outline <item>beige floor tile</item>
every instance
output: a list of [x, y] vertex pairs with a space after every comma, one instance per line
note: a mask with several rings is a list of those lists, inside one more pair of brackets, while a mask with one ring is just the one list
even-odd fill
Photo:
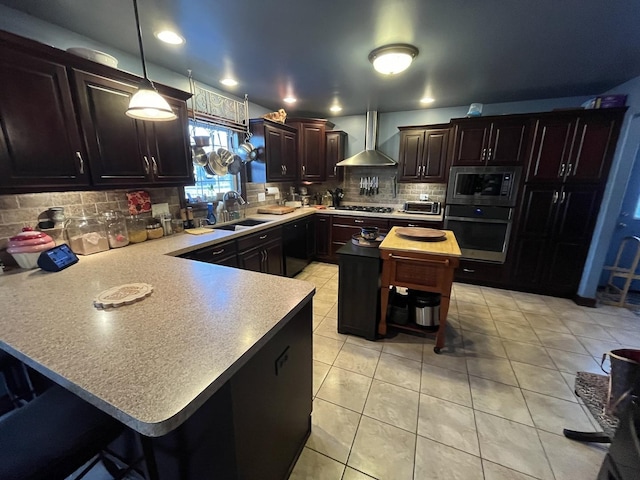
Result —
[[495, 415], [527, 425], [534, 426], [533, 422], [521, 391], [519, 388], [495, 382], [477, 377], [470, 377], [470, 383], [474, 410]]
[[319, 335], [313, 334], [313, 359], [328, 364], [333, 364], [334, 361], [345, 342], [341, 340], [334, 339]]
[[484, 297], [487, 305], [491, 308], [500, 307], [498, 308], [513, 310], [518, 310], [514, 299], [507, 291], [502, 291], [506, 293], [496, 293], [491, 291], [485, 290], [483, 287], [482, 292]]
[[449, 344], [437, 355], [433, 350], [433, 345], [424, 344], [422, 362], [425, 364], [448, 369], [463, 373], [467, 373], [466, 362], [466, 356], [465, 351], [461, 348], [452, 348]]
[[579, 371], [585, 371], [593, 373], [603, 373], [598, 363], [589, 355], [584, 355], [548, 348], [547, 351], [549, 355], [553, 360], [557, 369], [563, 371], [576, 374], [575, 373]]
[[311, 274], [305, 278], [305, 281], [312, 283], [316, 288], [316, 289], [320, 289], [321, 287], [327, 283], [328, 279], [318, 277], [313, 274]]
[[370, 480], [374, 478], [374, 477], [369, 476], [350, 467], [346, 467], [346, 468], [343, 475], [342, 480]]
[[420, 390], [421, 368], [421, 363], [393, 355], [382, 353], [377, 366], [374, 377], [379, 380], [416, 391]]
[[507, 358], [506, 352], [504, 348], [500, 337], [486, 335], [474, 332], [469, 332], [465, 331], [463, 334], [463, 340], [464, 348], [468, 355], [493, 356]]
[[525, 390], [522, 391], [535, 425], [539, 429], [562, 435], [563, 428], [579, 431], [594, 431], [593, 426], [584, 411], [581, 405], [576, 403]]
[[317, 393], [330, 369], [331, 365], [323, 363], [319, 361], [313, 360], [313, 396], [317, 395]]
[[333, 318], [329, 317], [324, 317], [323, 321], [320, 324], [314, 331], [314, 333], [320, 335], [338, 340], [344, 341], [347, 339], [347, 335], [341, 334], [337, 332], [337, 320]]
[[600, 340], [578, 336], [576, 336], [579, 342], [585, 347], [589, 354], [599, 361], [604, 353], [616, 349], [622, 348], [621, 344], [615, 340]]
[[476, 418], [481, 454], [482, 458], [543, 480], [553, 480], [553, 475], [535, 428], [524, 425], [481, 412], [476, 412]]
[[312, 429], [311, 434], [306, 444], [307, 447], [326, 455], [344, 464], [347, 460], [362, 415], [334, 404], [324, 401], [320, 399], [316, 399], [313, 404], [312, 421]]
[[313, 306], [313, 313], [326, 316], [335, 304], [335, 302], [331, 301], [323, 301], [314, 299]]
[[575, 389], [575, 385], [576, 375], [571, 373], [565, 372], [560, 372], [560, 373], [568, 387], [574, 395], [574, 401], [578, 403], [583, 403], [581, 399], [574, 393]]
[[482, 460], [485, 480], [537, 480], [533, 477], [527, 475], [486, 460]]
[[481, 333], [489, 335], [498, 336], [498, 332], [495, 325], [494, 321], [490, 318], [479, 317], [468, 313], [459, 313], [456, 319], [457, 325], [462, 329], [468, 331]]
[[312, 315], [312, 330], [315, 331], [319, 326], [325, 318], [325, 316], [314, 313]]
[[426, 364], [422, 366], [421, 389], [421, 393], [469, 407], [472, 407], [471, 395], [468, 374], [448, 369]]
[[364, 409], [363, 414], [402, 429], [415, 433], [417, 428], [418, 414], [419, 393], [387, 383], [374, 380], [371, 387]]
[[622, 344], [628, 347], [636, 349], [640, 348], [640, 320], [639, 323], [635, 330], [630, 330], [616, 329], [610, 328], [609, 332], [613, 338]]
[[596, 323], [601, 326], [622, 329], [632, 329], [638, 326], [640, 322], [640, 317], [632, 316], [633, 317], [614, 315], [604, 314], [591, 311], [586, 313]]
[[333, 290], [327, 287], [323, 286], [322, 288], [317, 289], [316, 293], [314, 296], [314, 300], [317, 301], [328, 302], [333, 303], [337, 302], [337, 293], [334, 293]]
[[529, 323], [524, 314], [518, 310], [516, 310], [505, 308], [501, 308], [490, 306], [490, 312], [494, 320], [495, 321], [499, 321], [509, 323], [529, 326]]
[[371, 418], [363, 416], [349, 457], [347, 465], [376, 478], [382, 480], [413, 480], [413, 475], [416, 439], [416, 435]]
[[424, 342], [422, 338], [401, 333], [393, 338], [383, 340], [383, 353], [391, 354], [417, 361], [421, 361]]
[[345, 466], [343, 464], [312, 450], [308, 448], [304, 448], [288, 480], [341, 480]]
[[582, 345], [576, 338], [574, 335], [538, 329], [534, 327], [534, 329], [543, 346], [576, 353], [584, 354], [588, 354], [587, 350]]
[[569, 329], [564, 325], [563, 321], [554, 315], [541, 315], [536, 313], [527, 312], [523, 313], [529, 322], [530, 326], [534, 328], [534, 330], [547, 330], [562, 333], [570, 333]]
[[373, 377], [380, 356], [380, 352], [355, 345], [349, 344], [345, 344], [338, 355], [334, 362], [334, 366], [370, 377]]
[[519, 309], [524, 312], [528, 312], [533, 313], [540, 315], [553, 315], [553, 310], [546, 304], [542, 301], [524, 301], [516, 299], [516, 304]]
[[577, 442], [565, 438], [565, 437], [541, 431], [540, 438], [547, 455], [556, 479], [559, 480], [595, 479], [606, 454], [606, 447], [597, 444]]
[[573, 321], [569, 320], [565, 320], [564, 323], [573, 335], [602, 340], [614, 340], [614, 338], [609, 334], [605, 328], [595, 324], [589, 324], [582, 322]]
[[473, 409], [423, 394], [420, 398], [420, 402], [418, 418], [418, 435], [423, 436], [474, 455], [479, 455], [479, 449]]
[[550, 368], [555, 368], [555, 364], [549, 356], [546, 349], [541, 346], [517, 342], [503, 340], [503, 345], [510, 360]]
[[556, 314], [562, 321], [571, 321], [580, 322], [584, 323], [597, 324], [597, 321], [590, 316], [586, 308], [576, 307], [572, 308], [562, 311], [557, 311]]
[[509, 360], [504, 358], [496, 357], [467, 356], [467, 367], [469, 375], [475, 376], [514, 386], [519, 386]]
[[346, 342], [348, 344], [352, 344], [371, 349], [379, 351], [382, 351], [383, 346], [382, 342], [371, 341], [361, 337], [352, 335], [348, 335]]
[[498, 331], [499, 336], [504, 339], [540, 345], [540, 342], [533, 329], [527, 325], [522, 325], [500, 322], [494, 322]]
[[337, 302], [329, 311], [326, 315], [327, 317], [338, 318], [338, 307]]
[[483, 475], [481, 461], [479, 457], [475, 456], [425, 438], [418, 436], [417, 440], [414, 479], [445, 480], [483, 480]]
[[333, 367], [328, 373], [316, 397], [352, 410], [359, 413], [362, 413], [372, 380], [371, 378], [345, 370]]
[[457, 298], [456, 302], [457, 308], [459, 314], [466, 314], [491, 319], [491, 316], [489, 308], [486, 304], [481, 294], [478, 294], [478, 298], [482, 298], [482, 303], [476, 303], [470, 302], [465, 299]]
[[521, 388], [570, 401], [575, 401], [575, 396], [573, 392], [567, 385], [563, 377], [558, 371], [527, 364], [516, 362], [511, 363]]

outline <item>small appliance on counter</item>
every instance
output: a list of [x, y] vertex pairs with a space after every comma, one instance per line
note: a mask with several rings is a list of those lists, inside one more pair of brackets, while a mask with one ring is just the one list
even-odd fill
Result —
[[407, 201], [404, 205], [404, 212], [416, 214], [437, 215], [441, 214], [441, 203], [437, 201]]

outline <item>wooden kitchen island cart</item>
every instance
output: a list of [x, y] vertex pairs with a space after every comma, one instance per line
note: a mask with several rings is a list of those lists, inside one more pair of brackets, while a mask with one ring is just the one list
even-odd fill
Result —
[[[390, 286], [409, 288], [422, 291], [441, 294], [439, 321], [434, 352], [439, 354], [445, 343], [446, 320], [449, 308], [451, 291], [454, 275], [454, 270], [458, 267], [461, 252], [455, 237], [452, 231], [443, 230], [444, 236], [441, 240], [430, 241], [399, 234], [398, 230], [402, 231], [402, 227], [393, 227], [379, 247], [380, 254], [382, 261], [381, 300], [381, 312], [378, 332], [381, 336], [385, 336], [387, 332], [387, 309], [389, 301]], [[407, 325], [393, 325], [399, 328], [422, 332], [417, 326]]]

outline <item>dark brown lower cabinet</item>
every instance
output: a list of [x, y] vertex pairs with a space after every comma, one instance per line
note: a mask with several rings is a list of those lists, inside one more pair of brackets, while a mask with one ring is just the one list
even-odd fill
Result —
[[312, 389], [312, 304], [310, 300], [283, 328], [239, 368], [221, 388], [178, 428], [166, 435], [150, 439], [157, 462], [160, 480], [243, 479], [284, 480], [288, 477], [311, 431]]
[[316, 224], [316, 259], [323, 261], [327, 261], [330, 259], [331, 247], [331, 216], [329, 215], [315, 214]]
[[583, 271], [600, 205], [602, 190], [595, 185], [564, 185], [525, 185], [518, 230], [510, 255], [512, 262], [511, 283], [516, 288], [537, 293], [569, 297], [576, 294]]
[[284, 275], [283, 256], [282, 235], [281, 228], [276, 227], [243, 237], [238, 239], [238, 266], [243, 269], [278, 275]]
[[504, 287], [505, 273], [507, 269], [505, 264], [470, 260], [461, 258], [459, 267], [455, 271], [454, 280], [467, 283], [478, 284], [497, 287]]
[[203, 262], [233, 267], [238, 267], [237, 250], [235, 241], [230, 241], [215, 245], [181, 255], [180, 257]]
[[352, 235], [361, 233], [361, 228], [365, 226], [371, 226], [378, 227], [380, 233], [387, 233], [389, 224], [387, 219], [376, 218], [361, 216], [363, 217], [336, 215], [332, 218], [331, 237], [331, 244], [330, 261], [337, 264], [337, 250], [347, 243], [352, 241]]

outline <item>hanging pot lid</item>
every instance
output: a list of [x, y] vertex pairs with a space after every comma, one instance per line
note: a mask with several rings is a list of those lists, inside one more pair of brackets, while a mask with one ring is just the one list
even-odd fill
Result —
[[218, 153], [213, 150], [209, 155], [209, 159], [208, 164], [209, 168], [217, 175], [222, 176], [226, 175], [228, 173], [227, 166], [222, 164], [222, 162]]
[[195, 165], [204, 167], [207, 164], [208, 160], [207, 155], [205, 151], [202, 147], [193, 147], [192, 150], [192, 158], [193, 162]]
[[226, 149], [221, 147], [217, 151], [217, 153], [223, 166], [228, 167], [233, 161], [233, 154], [229, 151]]
[[233, 159], [232, 161], [228, 166], [228, 172], [231, 174], [235, 175], [239, 173], [240, 173], [243, 163], [241, 157], [238, 155], [233, 155]]

